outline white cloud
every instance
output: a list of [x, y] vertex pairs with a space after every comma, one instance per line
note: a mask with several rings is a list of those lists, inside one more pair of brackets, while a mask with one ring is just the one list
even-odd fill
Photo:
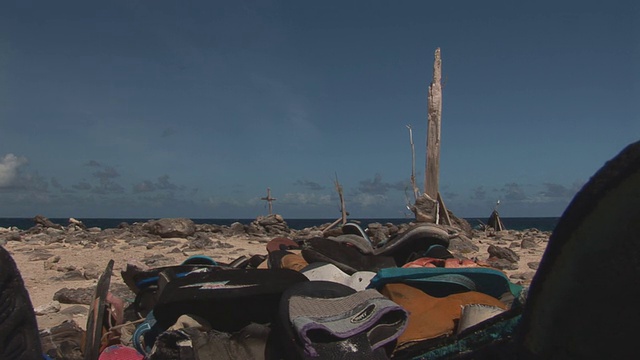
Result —
[[[388, 200], [387, 196], [380, 194], [376, 194], [360, 193], [353, 197], [352, 197], [350, 202], [352, 202], [366, 208], [370, 206], [377, 205], [385, 204]], [[349, 202], [347, 200], [347, 208]]]
[[311, 193], [286, 193], [282, 198], [282, 203], [288, 204], [303, 205], [315, 205], [315, 206], [336, 204], [336, 202], [332, 199], [330, 195], [323, 195]]
[[11, 153], [9, 153], [3, 157], [0, 161], [0, 187], [7, 187], [12, 185], [18, 177], [18, 171], [19, 167], [27, 163], [27, 159], [24, 157], [18, 157]]

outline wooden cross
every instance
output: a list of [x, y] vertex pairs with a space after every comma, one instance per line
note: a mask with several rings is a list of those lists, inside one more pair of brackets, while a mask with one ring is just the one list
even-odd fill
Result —
[[268, 202], [269, 210], [269, 215], [273, 214], [272, 213], [272, 202], [276, 200], [276, 198], [272, 198], [270, 192], [270, 188], [267, 188], [267, 196], [260, 199], [263, 200], [264, 200]]

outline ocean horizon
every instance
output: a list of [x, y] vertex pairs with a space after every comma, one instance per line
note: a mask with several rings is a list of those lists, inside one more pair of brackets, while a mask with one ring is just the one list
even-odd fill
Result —
[[[534, 228], [543, 231], [552, 231], [555, 227], [560, 217], [501, 217], [506, 229], [511, 230], [522, 230]], [[88, 227], [98, 227], [102, 229], [115, 228], [122, 223], [127, 223], [129, 224], [145, 222], [159, 218], [76, 218], [84, 223]], [[337, 219], [321, 218], [284, 218], [289, 228], [299, 230], [306, 228], [319, 226], [333, 222]], [[198, 224], [230, 225], [237, 222], [247, 225], [256, 219], [254, 218], [192, 218], [191, 220]], [[0, 227], [5, 228], [12, 227], [16, 227], [22, 230], [27, 230], [35, 225], [33, 218], [19, 218], [0, 218]], [[408, 218], [351, 218], [347, 220], [353, 222], [358, 222], [364, 225], [375, 222], [383, 224], [388, 223], [396, 224], [408, 223], [414, 219]], [[486, 224], [488, 219], [479, 217], [465, 218], [473, 228], [478, 227], [482, 223]], [[69, 224], [69, 218], [48, 218], [53, 222], [65, 226]]]

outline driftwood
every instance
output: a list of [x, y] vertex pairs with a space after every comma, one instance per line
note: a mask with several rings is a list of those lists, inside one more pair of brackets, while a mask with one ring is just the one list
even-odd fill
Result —
[[334, 227], [338, 224], [344, 219], [340, 218], [338, 219], [323, 229], [322, 230], [323, 233], [330, 229]]

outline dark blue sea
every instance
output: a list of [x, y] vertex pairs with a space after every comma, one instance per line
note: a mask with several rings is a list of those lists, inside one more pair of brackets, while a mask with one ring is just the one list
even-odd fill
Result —
[[[533, 228], [543, 231], [552, 231], [560, 218], [554, 217], [501, 217], [506, 228], [512, 230], [521, 230]], [[98, 227], [104, 229], [117, 227], [119, 224], [124, 223], [132, 224], [136, 222], [145, 222], [151, 219], [147, 218], [76, 218], [81, 221], [88, 227]], [[289, 228], [299, 230], [306, 228], [332, 223], [335, 219], [285, 219]], [[35, 225], [34, 221], [30, 218], [0, 218], [0, 227], [7, 227], [14, 226], [24, 230], [28, 229]], [[376, 218], [354, 219], [349, 218], [349, 221], [358, 221], [364, 225], [375, 222], [384, 224], [389, 223], [397, 224], [408, 223], [412, 219], [402, 218]], [[256, 219], [191, 219], [198, 224], [205, 224], [228, 225], [237, 222], [248, 224]], [[465, 218], [474, 227], [487, 222], [487, 218]], [[69, 218], [50, 218], [51, 222], [66, 226], [69, 222]]]

